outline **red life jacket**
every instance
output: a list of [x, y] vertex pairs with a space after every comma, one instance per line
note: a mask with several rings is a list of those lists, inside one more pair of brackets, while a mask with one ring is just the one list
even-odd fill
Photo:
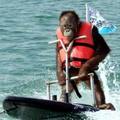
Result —
[[[93, 39], [92, 34], [92, 25], [90, 23], [86, 22], [81, 22], [81, 24], [79, 28], [79, 30], [76, 36], [76, 37], [85, 35], [86, 37], [87, 38], [78, 39], [74, 39], [74, 41], [71, 49], [69, 53], [69, 65], [74, 67], [76, 68], [80, 68], [82, 64], [86, 62], [88, 60], [94, 55], [95, 51], [95, 49], [93, 48], [95, 48]], [[60, 43], [58, 43], [58, 45], [60, 56], [61, 61], [63, 65], [64, 68], [65, 66], [65, 54], [66, 54]], [[63, 36], [62, 32], [61, 31], [59, 27], [57, 30], [57, 38], [62, 40], [65, 46], [66, 46], [67, 41], [67, 37]]]

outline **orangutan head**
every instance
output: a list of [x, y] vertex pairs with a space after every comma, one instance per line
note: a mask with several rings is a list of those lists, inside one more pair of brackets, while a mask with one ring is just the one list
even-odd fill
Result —
[[77, 31], [77, 29], [79, 25], [80, 20], [77, 14], [73, 11], [63, 11], [60, 16], [59, 21], [60, 28], [63, 35], [63, 36], [68, 37], [68, 38], [70, 41], [74, 38]]

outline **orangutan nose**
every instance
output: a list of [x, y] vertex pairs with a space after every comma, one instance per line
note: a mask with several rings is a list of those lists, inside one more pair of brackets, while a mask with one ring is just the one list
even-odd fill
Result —
[[72, 27], [72, 25], [70, 24], [65, 24], [64, 27], [64, 29], [71, 29]]

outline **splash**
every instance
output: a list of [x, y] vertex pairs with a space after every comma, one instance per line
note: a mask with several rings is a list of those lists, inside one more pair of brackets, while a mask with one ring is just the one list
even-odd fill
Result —
[[100, 77], [101, 82], [102, 80], [103, 85], [104, 93], [105, 91], [106, 102], [110, 102], [114, 104], [116, 109], [119, 110], [120, 108], [120, 103], [118, 102], [119, 94], [120, 89], [119, 91], [119, 89], [120, 87], [118, 79], [119, 77], [119, 66], [116, 61], [115, 63], [109, 55], [104, 61], [103, 63], [100, 63], [98, 72]]

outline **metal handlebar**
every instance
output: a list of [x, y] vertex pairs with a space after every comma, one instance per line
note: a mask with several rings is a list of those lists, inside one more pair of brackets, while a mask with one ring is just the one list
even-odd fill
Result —
[[[90, 77], [90, 84], [92, 93], [93, 101], [93, 106], [97, 105], [96, 104], [95, 92], [94, 83], [94, 73], [90, 73], [88, 74]], [[49, 101], [51, 98], [51, 90], [50, 86], [53, 84], [58, 84], [58, 80], [53, 80], [55, 81], [48, 81], [46, 82], [47, 88], [47, 94]], [[72, 76], [70, 80], [74, 80], [79, 78], [79, 76], [74, 76], [73, 78]]]

